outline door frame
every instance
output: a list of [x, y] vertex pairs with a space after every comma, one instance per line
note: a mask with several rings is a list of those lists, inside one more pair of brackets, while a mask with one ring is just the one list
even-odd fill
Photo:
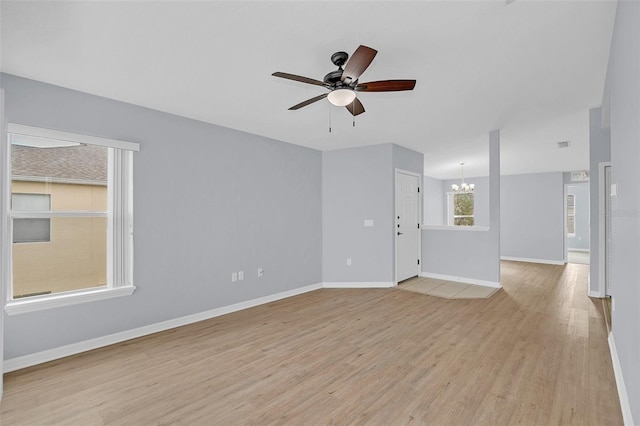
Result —
[[[398, 281], [398, 273], [397, 262], [398, 258], [397, 253], [397, 243], [396, 220], [397, 215], [396, 208], [396, 191], [397, 175], [400, 173], [412, 176], [417, 177], [418, 181], [418, 211], [419, 225], [417, 243], [417, 251], [418, 259], [421, 259], [422, 222], [423, 198], [423, 192], [421, 191], [422, 185], [422, 178], [421, 174], [407, 170], [398, 168], [395, 168], [394, 172], [393, 191], [393, 218], [392, 223], [394, 254], [394, 281], [393, 285], [397, 287]], [[416, 265], [417, 269], [417, 275], [420, 276], [422, 267], [422, 262]]]
[[[0, 244], [0, 270], [4, 271], [0, 277], [0, 379], [0, 401], [3, 395], [4, 353], [4, 312], [6, 300], [5, 295], [5, 290], [9, 284], [10, 280], [9, 269], [10, 264], [9, 253], [5, 250], [6, 244]], [[0, 240], [4, 241], [4, 239], [9, 237], [9, 220], [7, 212], [9, 207], [10, 193], [10, 174], [8, 170], [4, 170], [0, 175], [0, 217], [2, 218], [0, 226]], [[5, 94], [4, 89], [0, 88], [0, 164], [6, 164], [9, 153], [8, 135], [4, 115], [4, 106]]]
[[568, 263], [568, 216], [567, 218], [568, 212], [567, 200], [568, 194], [568, 188], [569, 184], [565, 183], [564, 185], [563, 198], [563, 216], [564, 214], [563, 223], [563, 234], [564, 232], [563, 241], [564, 250], [563, 253], [563, 263], [566, 264]]
[[606, 222], [606, 205], [605, 198], [607, 195], [605, 169], [607, 167], [611, 167], [611, 161], [598, 163], [598, 247], [598, 295], [592, 295], [592, 297], [606, 298], [606, 291], [605, 282], [606, 278], [605, 269], [606, 257], [605, 259], [606, 245], [607, 245], [605, 232]]

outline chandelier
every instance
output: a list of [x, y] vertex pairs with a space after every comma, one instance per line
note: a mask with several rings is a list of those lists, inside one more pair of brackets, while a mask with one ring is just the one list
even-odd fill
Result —
[[474, 190], [474, 184], [469, 184], [465, 183], [464, 178], [463, 170], [464, 162], [462, 162], [461, 164], [460, 162], [461, 170], [461, 181], [460, 185], [454, 184], [452, 184], [452, 191], [455, 193], [472, 193]]

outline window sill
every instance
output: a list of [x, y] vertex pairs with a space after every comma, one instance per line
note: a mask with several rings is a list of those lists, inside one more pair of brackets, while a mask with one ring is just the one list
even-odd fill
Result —
[[132, 295], [136, 288], [134, 285], [120, 287], [92, 290], [88, 290], [79, 292], [61, 293], [48, 296], [34, 298], [13, 300], [6, 303], [5, 310], [8, 315], [14, 315], [61, 307], [73, 305], [82, 303]]
[[488, 226], [466, 226], [444, 225], [422, 225], [421, 229], [426, 230], [435, 230], [458, 231], [479, 231], [484, 232], [488, 231], [492, 228]]

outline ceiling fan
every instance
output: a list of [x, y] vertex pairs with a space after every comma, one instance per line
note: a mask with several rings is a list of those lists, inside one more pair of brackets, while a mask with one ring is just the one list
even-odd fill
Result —
[[345, 52], [336, 52], [331, 56], [331, 60], [334, 65], [338, 66], [338, 70], [330, 72], [324, 76], [323, 81], [313, 79], [288, 73], [276, 72], [271, 75], [278, 77], [323, 87], [329, 90], [329, 92], [307, 100], [293, 106], [288, 110], [296, 110], [326, 98], [335, 106], [344, 106], [354, 116], [365, 112], [364, 107], [358, 98], [355, 92], [385, 92], [413, 90], [417, 80], [386, 80], [362, 83], [358, 81], [362, 73], [366, 70], [373, 60], [378, 51], [360, 44], [349, 60], [349, 55]]

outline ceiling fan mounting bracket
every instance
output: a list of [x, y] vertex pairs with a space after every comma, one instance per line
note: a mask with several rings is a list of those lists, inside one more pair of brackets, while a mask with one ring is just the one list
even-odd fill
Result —
[[342, 67], [347, 61], [349, 57], [348, 53], [347, 53], [343, 51], [340, 51], [335, 53], [331, 56], [331, 60], [333, 64], [339, 67]]

